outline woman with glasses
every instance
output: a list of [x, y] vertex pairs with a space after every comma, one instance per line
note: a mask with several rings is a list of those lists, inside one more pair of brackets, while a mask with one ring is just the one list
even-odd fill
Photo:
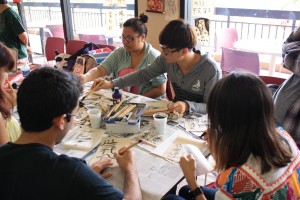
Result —
[[[221, 70], [213, 59], [207, 54], [201, 54], [199, 50], [194, 50], [197, 43], [197, 37], [193, 28], [182, 20], [174, 20], [169, 22], [160, 34], [159, 39], [163, 53], [149, 66], [137, 72], [133, 73], [128, 76], [119, 78], [112, 81], [106, 81], [96, 89], [107, 88], [112, 88], [115, 86], [122, 88], [126, 86], [137, 85], [144, 83], [161, 74], [167, 73], [173, 87], [175, 94], [174, 103], [169, 106], [169, 112], [176, 112], [180, 114], [187, 112], [193, 112], [206, 113], [206, 104], [208, 95], [212, 87], [221, 76]], [[101, 79], [97, 79], [94, 83], [95, 86]]]
[[[141, 14], [138, 18], [132, 18], [127, 20], [123, 25], [123, 32], [121, 37], [124, 47], [121, 47], [115, 50], [97, 67], [91, 70], [84, 75], [80, 75], [80, 79], [82, 83], [88, 82], [100, 77], [108, 76], [112, 74], [113, 78], [117, 78], [123, 74], [129, 73], [134, 71], [138, 71], [150, 65], [160, 54], [160, 52], [152, 47], [153, 46], [145, 41], [147, 34], [147, 28], [145, 24], [148, 22], [148, 15]], [[160, 74], [159, 76], [152, 77], [152, 78], [140, 84], [133, 84], [138, 86], [138, 94], [146, 96], [152, 98], [158, 98], [164, 96], [166, 89], [166, 78], [164, 74]]]
[[4, 144], [10, 141], [12, 142], [16, 140], [20, 136], [21, 132], [20, 126], [18, 122], [12, 115], [12, 111], [16, 104], [16, 94], [14, 90], [10, 85], [7, 79], [7, 72], [14, 68], [15, 62], [12, 54], [8, 48], [0, 42], [0, 98], [0, 144]]

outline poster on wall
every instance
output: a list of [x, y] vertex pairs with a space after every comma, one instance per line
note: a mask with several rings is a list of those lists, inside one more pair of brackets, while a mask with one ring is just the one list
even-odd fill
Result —
[[192, 10], [191, 12], [192, 16], [196, 16], [209, 18], [214, 15], [215, 9], [215, 1], [213, 0], [192, 0]]
[[116, 2], [116, 0], [104, 0], [103, 5], [104, 6], [113, 6]]
[[149, 12], [164, 13], [164, 0], [147, 0], [147, 10], [145, 11]]
[[176, 0], [165, 0], [165, 20], [168, 21], [175, 19], [177, 19], [179, 16], [179, 8], [178, 1]]

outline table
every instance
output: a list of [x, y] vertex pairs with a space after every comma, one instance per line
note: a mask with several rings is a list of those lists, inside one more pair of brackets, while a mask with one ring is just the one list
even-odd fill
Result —
[[113, 31], [106, 28], [100, 27], [101, 28], [93, 29], [86, 29], [80, 30], [76, 33], [79, 34], [96, 35], [96, 36], [100, 35], [104, 35], [107, 39], [107, 41], [109, 45], [118, 46], [118, 47], [122, 46], [122, 39], [121, 41], [120, 37], [122, 34], [122, 30], [120, 29]]
[[45, 52], [45, 29], [47, 25], [51, 25], [62, 24], [62, 22], [56, 21], [47, 21], [45, 22], [42, 21], [38, 22], [27, 22], [27, 28], [38, 28], [39, 30], [41, 46], [42, 50], [42, 53], [44, 56]]
[[[132, 149], [135, 153], [136, 162], [138, 170], [138, 174], [140, 182], [143, 198], [145, 200], [156, 200], [160, 199], [165, 194], [175, 185], [179, 183], [183, 178], [183, 174], [178, 163], [172, 162], [154, 154], [142, 148], [136, 146]], [[67, 141], [72, 137], [72, 131], [70, 131], [64, 139], [61, 144], [59, 144], [54, 147], [54, 151], [59, 154], [66, 154], [70, 156], [82, 158], [89, 162], [93, 156], [97, 149], [98, 148], [93, 148], [92, 152], [86, 151], [82, 151], [69, 149], [65, 148], [62, 144]], [[112, 176], [107, 179], [110, 183], [122, 190], [124, 181], [124, 174], [122, 170], [118, 167], [112, 169]], [[127, 95], [131, 103], [143, 102], [148, 101], [155, 101], [146, 97], [145, 97], [122, 91], [123, 96]], [[141, 131], [144, 130], [152, 130], [153, 126], [151, 121], [153, 117], [148, 117], [147, 120], [142, 119]], [[166, 132], [172, 136], [174, 135], [174, 132], [181, 135], [186, 133], [182, 130], [168, 125]], [[102, 90], [99, 92], [103, 92], [104, 96], [111, 97], [112, 91], [110, 90]], [[108, 133], [104, 133], [105, 131], [103, 126], [101, 126], [101, 129], [97, 129], [101, 134], [108, 135]], [[126, 135], [113, 134], [112, 136], [117, 137], [126, 137]], [[104, 100], [101, 100], [101, 104], [105, 104]], [[85, 102], [90, 101], [86, 97]], [[74, 128], [79, 128], [76, 124]], [[144, 122], [148, 120], [148, 124]]]
[[241, 39], [243, 40], [239, 40], [234, 43], [234, 47], [237, 49], [250, 52], [253, 52], [264, 55], [270, 55], [269, 72], [269, 76], [273, 76], [275, 71], [276, 63], [276, 57], [281, 57], [282, 53], [282, 48], [283, 40], [276, 40], [250, 39]]

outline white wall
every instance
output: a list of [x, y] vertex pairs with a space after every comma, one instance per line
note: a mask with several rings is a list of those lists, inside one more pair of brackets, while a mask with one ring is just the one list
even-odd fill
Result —
[[149, 18], [147, 25], [148, 31], [147, 41], [153, 45], [156, 49], [160, 50], [158, 38], [159, 38], [159, 34], [161, 31], [170, 20], [179, 18], [179, 0], [175, 0], [176, 2], [175, 9], [172, 9], [176, 11], [171, 13], [169, 7], [166, 6], [165, 13], [146, 12], [147, 8], [147, 1], [138, 1], [138, 15], [144, 12]]

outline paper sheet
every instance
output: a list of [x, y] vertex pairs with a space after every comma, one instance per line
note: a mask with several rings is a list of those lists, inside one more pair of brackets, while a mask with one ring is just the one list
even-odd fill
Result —
[[204, 156], [200, 150], [195, 146], [190, 144], [186, 144], [184, 145], [183, 145], [186, 155], [190, 155], [189, 154], [193, 155], [194, 158], [196, 162], [196, 175], [198, 176], [204, 174], [205, 174], [212, 171], [213, 169], [213, 167]]
[[125, 138], [107, 137], [102, 138], [102, 139], [100, 144], [90, 163], [91, 164], [95, 162], [99, 161], [105, 158], [109, 158], [112, 159], [113, 163], [113, 166], [111, 167], [115, 167], [118, 166], [117, 162], [114, 156], [114, 153], [120, 149], [125, 146], [129, 146], [131, 141], [129, 138]]
[[88, 151], [95, 147], [95, 144], [101, 140], [102, 135], [104, 132], [104, 130], [100, 129], [94, 129], [84, 126], [76, 126], [69, 132], [73, 133], [73, 136], [67, 140], [63, 142], [63, 146], [66, 148], [78, 150]]
[[[70, 130], [67, 135], [63, 140], [62, 142], [56, 145], [55, 146], [53, 150], [57, 155], [63, 154], [67, 155], [71, 157], [82, 158], [87, 154], [91, 151], [90, 150], [94, 148], [100, 143], [101, 139], [102, 138], [96, 139], [95, 138], [95, 143], [93, 147], [92, 148], [88, 150], [79, 150], [67, 148], [64, 145], [64, 143], [72, 139], [78, 131], [80, 127], [81, 126], [76, 126]], [[99, 137], [101, 135], [103, 135], [104, 131], [99, 129], [97, 133], [98, 133]]]
[[[161, 197], [169, 191], [177, 182], [183, 178], [183, 174], [180, 167], [177, 163], [171, 163], [159, 157], [154, 156], [138, 148], [134, 148], [135, 157], [140, 159], [136, 163], [138, 170], [138, 174], [143, 197], [143, 199], [152, 200], [156, 200], [161, 199]], [[124, 172], [120, 167], [112, 168], [112, 173], [113, 173], [112, 177], [108, 178], [107, 180], [118, 188], [123, 189], [124, 177]]]

